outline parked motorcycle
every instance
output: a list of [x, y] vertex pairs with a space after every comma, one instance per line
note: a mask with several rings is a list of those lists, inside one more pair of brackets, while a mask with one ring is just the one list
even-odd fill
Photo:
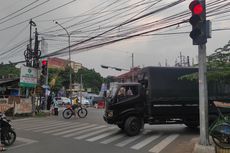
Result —
[[6, 114], [0, 114], [0, 127], [1, 143], [5, 145], [5, 146], [9, 146], [11, 145], [15, 142], [16, 138], [16, 134], [13, 128], [10, 123], [12, 121], [8, 119], [7, 119], [5, 115]]

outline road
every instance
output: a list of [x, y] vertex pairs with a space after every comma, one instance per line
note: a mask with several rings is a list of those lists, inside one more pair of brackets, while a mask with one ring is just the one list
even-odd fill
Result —
[[192, 153], [193, 145], [198, 136], [198, 131], [191, 130], [183, 125], [146, 125], [143, 131], [138, 136], [132, 137], [126, 136], [116, 125], [109, 125], [104, 122], [102, 118], [103, 113], [103, 109], [88, 108], [89, 114], [85, 119], [80, 119], [74, 117], [68, 120], [63, 119], [61, 115], [57, 116], [41, 117], [19, 119], [13, 120], [13, 125], [16, 130], [17, 135], [17, 139], [14, 145], [8, 148], [8, 153], [77, 153], [75, 152], [84, 153], [118, 153], [116, 152], [125, 153], [183, 153]]

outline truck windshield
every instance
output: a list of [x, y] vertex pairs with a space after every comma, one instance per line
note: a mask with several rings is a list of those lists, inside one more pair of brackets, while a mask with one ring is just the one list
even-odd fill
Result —
[[111, 98], [113, 98], [115, 95], [118, 87], [119, 86], [115, 85], [111, 87], [110, 90], [108, 97]]

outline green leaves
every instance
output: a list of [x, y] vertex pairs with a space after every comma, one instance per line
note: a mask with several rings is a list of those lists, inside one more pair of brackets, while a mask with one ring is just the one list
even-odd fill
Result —
[[[74, 69], [71, 69], [72, 83], [81, 83], [81, 75], [82, 77], [83, 87], [84, 89], [91, 88], [92, 92], [98, 93], [100, 90], [101, 85], [103, 81], [103, 77], [93, 69], [82, 68], [81, 70], [80, 68], [76, 74], [73, 70]], [[54, 83], [54, 79], [55, 79], [55, 83], [52, 88], [55, 92], [56, 91], [60, 90], [63, 86], [67, 89], [69, 88], [69, 75], [70, 69], [68, 66], [65, 70], [55, 69], [49, 69], [49, 83]]]
[[20, 77], [20, 69], [16, 68], [15, 65], [16, 64], [9, 64], [3, 65], [5, 64], [0, 64], [0, 76], [10, 76], [8, 75], [15, 77]]
[[83, 68], [79, 70], [76, 75], [76, 82], [80, 83], [81, 81], [81, 77], [82, 75], [83, 86], [85, 89], [90, 88], [92, 89], [92, 92], [97, 93], [100, 91], [101, 84], [103, 83], [103, 77], [93, 69], [92, 69]]
[[[215, 50], [213, 54], [209, 55], [207, 58], [207, 78], [208, 82], [212, 81], [224, 83], [229, 83], [230, 81], [230, 40], [223, 48], [219, 48]], [[194, 80], [198, 80], [198, 73], [193, 73], [195, 74], [186, 75], [181, 77], [180, 79]]]

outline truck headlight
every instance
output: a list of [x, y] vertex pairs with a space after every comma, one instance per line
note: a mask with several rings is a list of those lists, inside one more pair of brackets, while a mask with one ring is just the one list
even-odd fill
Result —
[[108, 113], [108, 117], [113, 117], [113, 111], [109, 111]]

